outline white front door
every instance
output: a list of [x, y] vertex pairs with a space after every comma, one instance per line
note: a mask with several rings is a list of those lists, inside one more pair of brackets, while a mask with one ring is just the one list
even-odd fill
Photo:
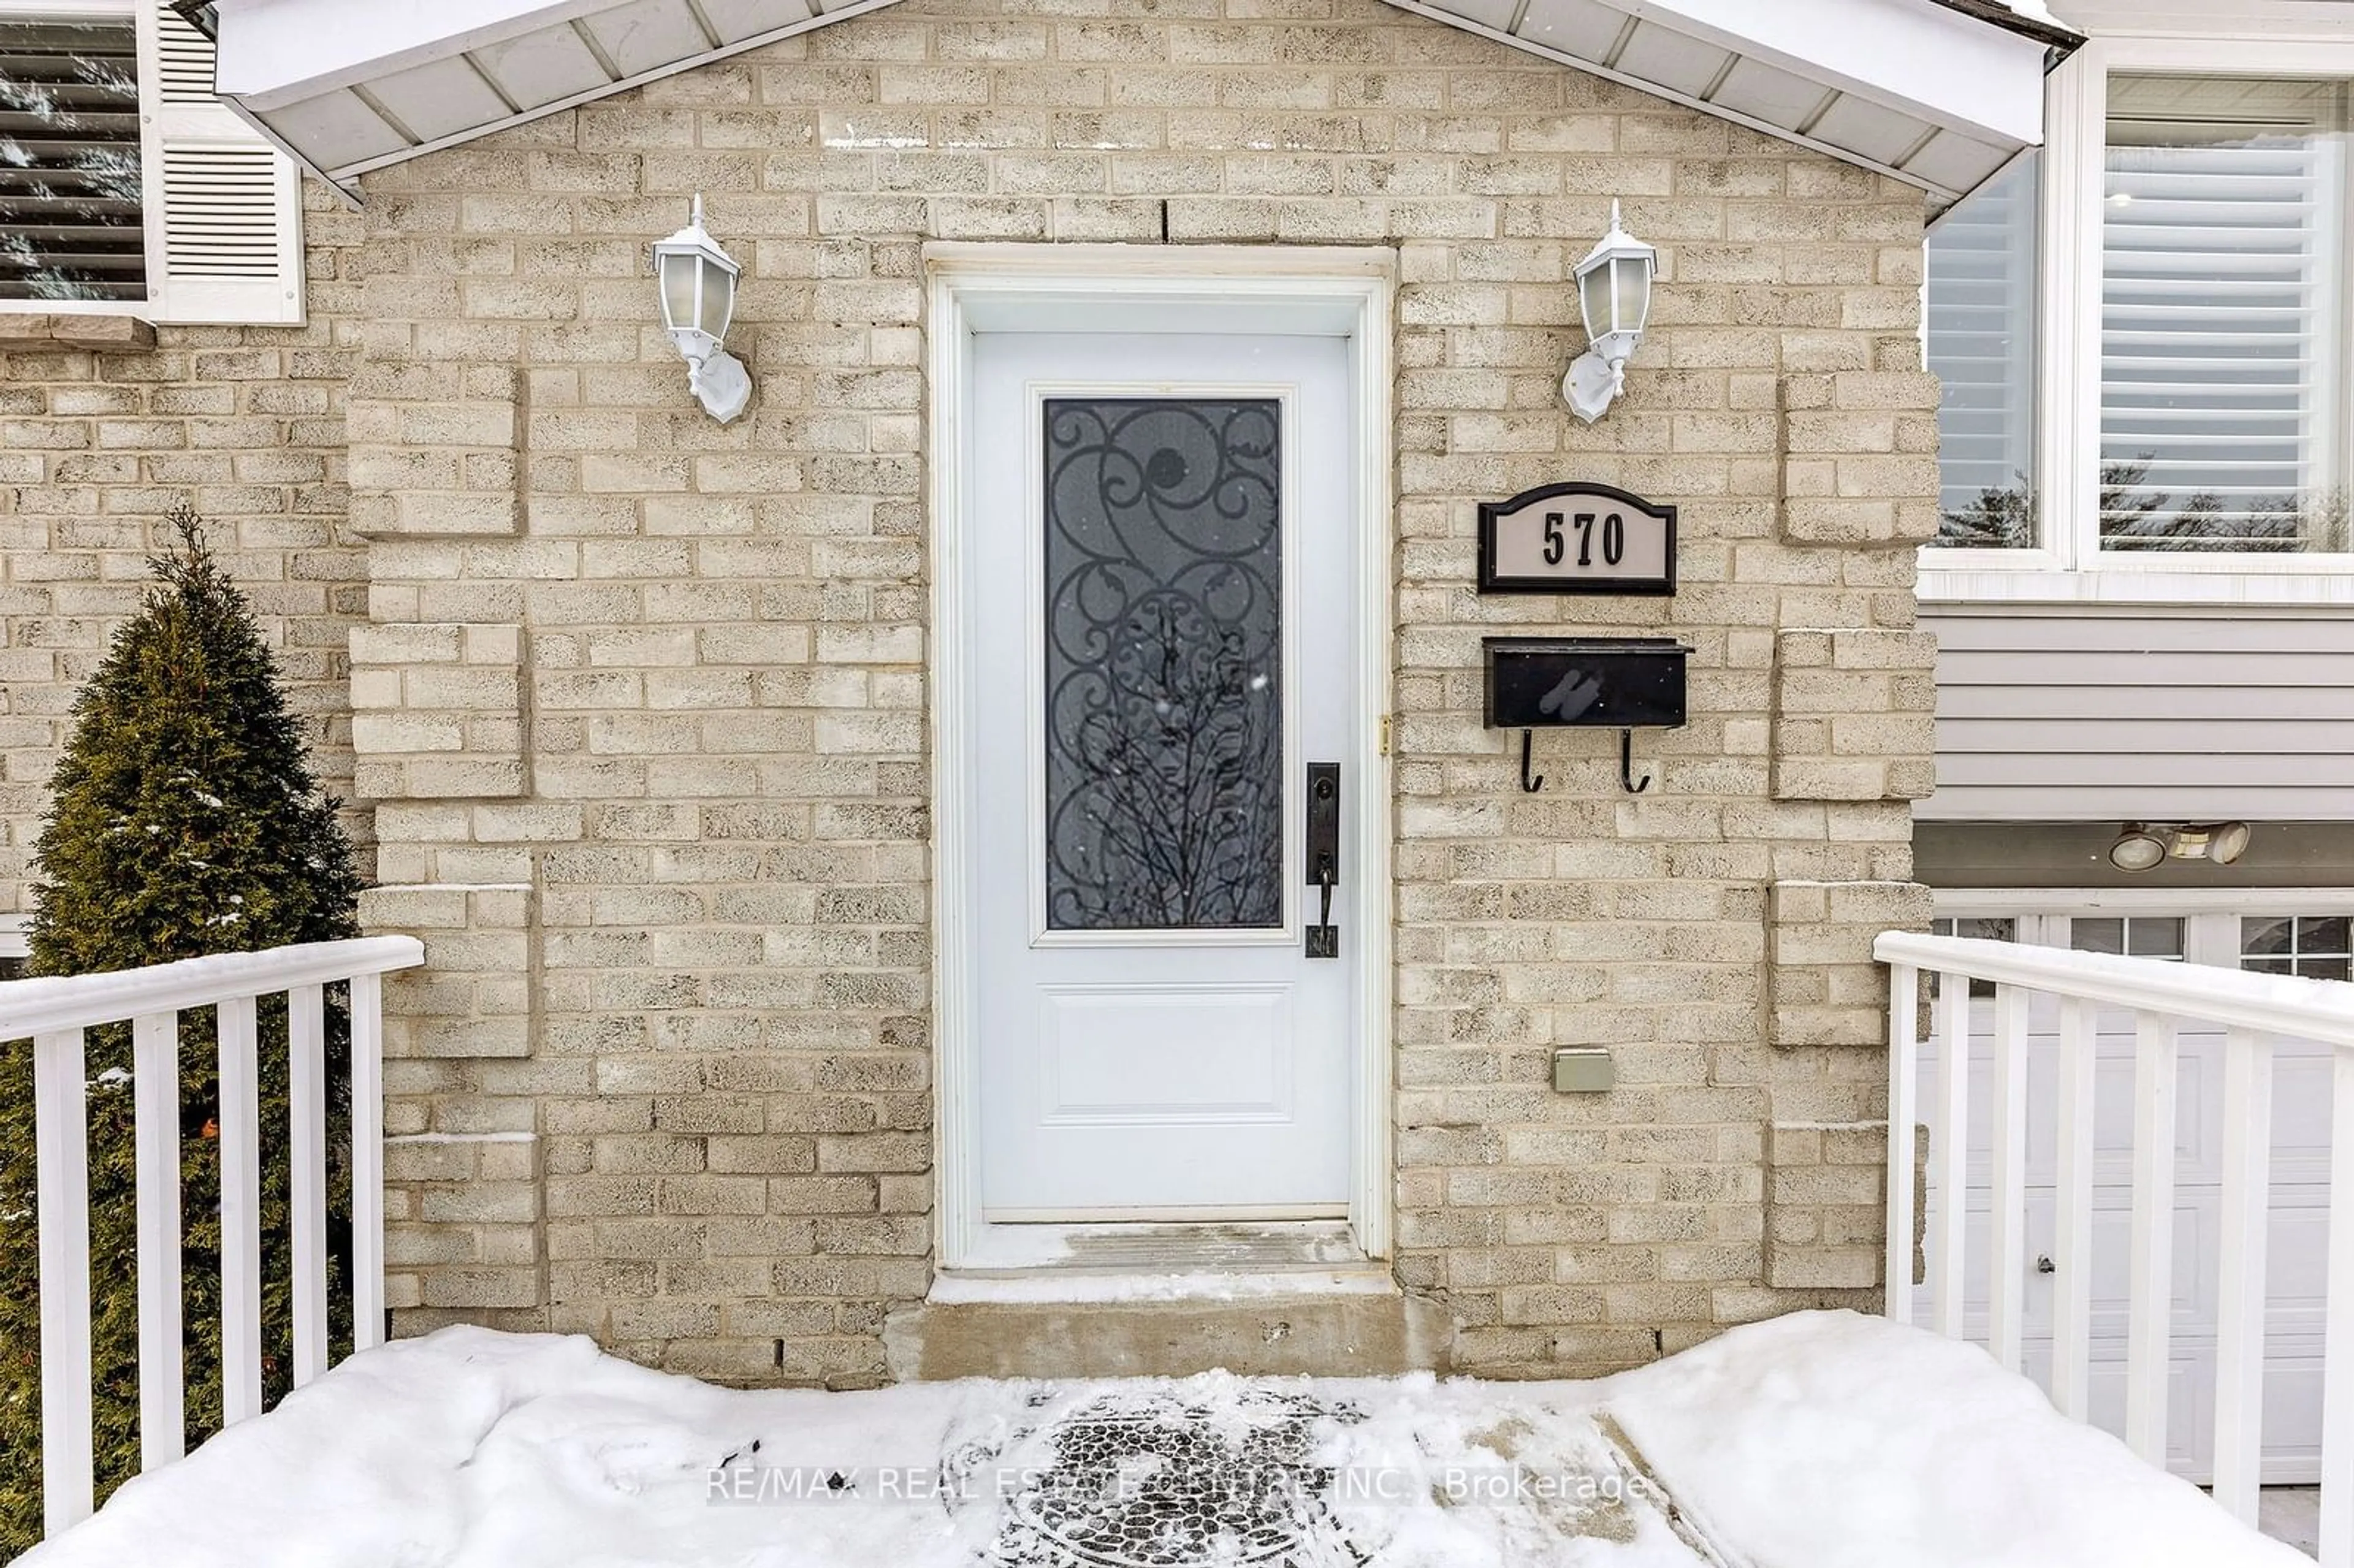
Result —
[[1358, 809], [1349, 762], [1363, 754], [1353, 619], [1350, 376], [1345, 339], [1241, 334], [980, 332], [972, 338], [969, 512], [964, 524], [973, 776], [968, 948], [978, 1032], [981, 1218], [988, 1222], [1312, 1217], [1345, 1214], [1351, 1192], [1351, 1006], [1361, 938], [1334, 895], [1332, 957], [1309, 956], [1323, 910], [1319, 872], [1352, 889], [1354, 821], [1311, 844], [1310, 793], [1322, 792], [1333, 817]]

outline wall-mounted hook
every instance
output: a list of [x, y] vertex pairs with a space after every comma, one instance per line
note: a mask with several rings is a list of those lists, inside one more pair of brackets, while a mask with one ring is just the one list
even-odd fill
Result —
[[1524, 729], [1521, 762], [1521, 779], [1522, 787], [1525, 792], [1535, 792], [1541, 789], [1544, 781], [1543, 776], [1532, 776], [1532, 730]]
[[1649, 774], [1638, 783], [1633, 779], [1631, 752], [1632, 728], [1621, 730], [1621, 742], [1622, 785], [1628, 793], [1640, 793], [1648, 789], [1652, 780]]

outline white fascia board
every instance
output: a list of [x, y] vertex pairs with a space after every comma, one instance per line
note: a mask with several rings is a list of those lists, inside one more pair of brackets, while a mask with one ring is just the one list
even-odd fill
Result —
[[217, 90], [260, 110], [444, 58], [594, 13], [613, 0], [217, 0]]
[[2043, 135], [2043, 83], [2046, 46], [2035, 39], [1923, 0], [1617, 0], [1606, 4], [1788, 69], [1992, 142], [2040, 145]]

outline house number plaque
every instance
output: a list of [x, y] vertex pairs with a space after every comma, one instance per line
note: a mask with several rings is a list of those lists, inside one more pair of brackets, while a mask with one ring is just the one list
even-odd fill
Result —
[[1558, 593], [1670, 595], [1675, 591], [1676, 508], [1658, 505], [1614, 487], [1593, 483], [1563, 483], [1531, 489], [1500, 503], [1483, 503], [1479, 508], [1478, 591], [1481, 593]]

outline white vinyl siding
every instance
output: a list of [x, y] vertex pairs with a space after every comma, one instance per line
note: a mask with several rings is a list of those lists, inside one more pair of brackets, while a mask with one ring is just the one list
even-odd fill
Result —
[[1930, 606], [1921, 624], [1938, 635], [1935, 794], [1916, 808], [1921, 820], [1942, 821], [2354, 821], [2354, 619], [2289, 612], [1973, 611]]
[[2343, 248], [2345, 222], [2344, 84], [2336, 81], [2119, 76], [2110, 80], [2102, 251], [2101, 543], [2108, 550], [2344, 551]]
[[[0, 207], [0, 257], [24, 258], [22, 287], [0, 278], [0, 312], [133, 313], [162, 323], [292, 323], [303, 319], [299, 173], [293, 165], [213, 92], [213, 45], [160, 0], [82, 0], [70, 5], [0, 0], [0, 58], [12, 39], [30, 48], [63, 25], [106, 28], [135, 44], [121, 62], [135, 79], [136, 104], [122, 149], [126, 172], [95, 198], [39, 212], [20, 200]], [[14, 111], [0, 125], [15, 141], [0, 140], [0, 191], [11, 185], [5, 164], [45, 156], [44, 144], [26, 140], [44, 105], [31, 87], [0, 85], [0, 100]], [[90, 132], [60, 122], [56, 129], [64, 157], [88, 164]], [[86, 76], [95, 67], [67, 61], [66, 69]], [[107, 257], [90, 249], [104, 239]]]
[[1939, 413], [1941, 510], [1945, 517], [1939, 545], [2020, 548], [2032, 545], [2035, 415], [2033, 337], [2036, 321], [2038, 163], [2031, 153], [1945, 215], [1929, 235], [1926, 258], [1925, 335], [1927, 364], [1944, 386]]

